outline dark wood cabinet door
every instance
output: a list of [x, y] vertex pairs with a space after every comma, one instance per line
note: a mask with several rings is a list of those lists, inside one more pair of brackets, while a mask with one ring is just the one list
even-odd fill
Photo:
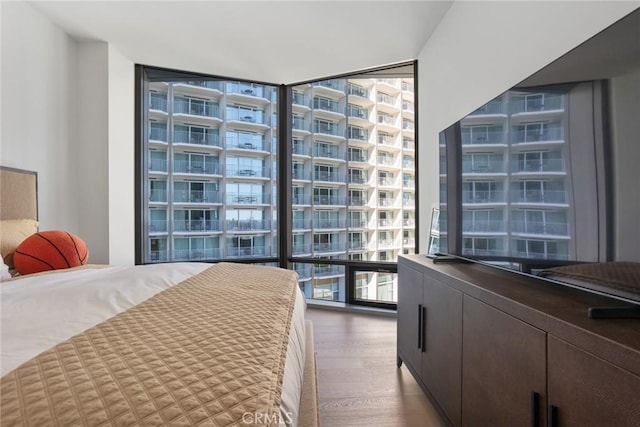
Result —
[[462, 345], [462, 293], [425, 275], [424, 280], [424, 287], [423, 304], [425, 308], [424, 318], [425, 338], [424, 352], [422, 354], [422, 377], [425, 384], [453, 425], [461, 426], [461, 389]]
[[[544, 426], [546, 378], [546, 333], [471, 297], [464, 295], [463, 305], [462, 419], [464, 426], [479, 426], [504, 427], [532, 426], [534, 414], [538, 417], [540, 427]], [[535, 409], [532, 404], [532, 392], [538, 393], [539, 403]]]
[[404, 267], [399, 269], [398, 274], [397, 339], [398, 357], [412, 368], [416, 376], [420, 376], [421, 341], [420, 335], [419, 322], [421, 318], [421, 314], [423, 293], [423, 274], [411, 268]]
[[556, 408], [557, 420], [556, 427], [590, 427], [614, 426], [619, 427], [637, 427], [640, 423], [640, 378], [555, 337], [548, 335], [548, 403]]

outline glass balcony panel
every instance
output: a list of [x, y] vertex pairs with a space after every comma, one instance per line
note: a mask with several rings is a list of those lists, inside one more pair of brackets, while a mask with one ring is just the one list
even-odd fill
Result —
[[556, 203], [565, 204], [567, 200], [567, 192], [564, 190], [548, 190], [544, 191], [538, 190], [528, 190], [526, 191], [517, 191], [512, 193], [512, 202], [517, 203]]
[[235, 204], [271, 204], [270, 195], [266, 194], [244, 193], [226, 193], [226, 203]]
[[215, 162], [208, 161], [203, 163], [201, 162], [195, 162], [187, 160], [174, 160], [174, 172], [177, 173], [205, 174], [215, 175], [220, 174], [220, 170], [219, 165]]
[[227, 257], [258, 257], [269, 256], [270, 254], [269, 248], [262, 246], [254, 246], [252, 247], [226, 247], [226, 253]]
[[166, 219], [164, 220], [150, 220], [148, 221], [149, 225], [149, 232], [152, 233], [167, 232], [168, 230], [168, 223]]
[[265, 169], [253, 169], [245, 168], [234, 166], [226, 166], [226, 176], [245, 177], [260, 177], [269, 178], [269, 171]]
[[473, 191], [467, 190], [463, 192], [463, 203], [491, 203], [504, 202], [505, 200], [504, 193], [501, 191]]
[[167, 172], [167, 159], [151, 158], [149, 164], [149, 169], [150, 171], [159, 172]]
[[241, 231], [264, 230], [270, 230], [270, 220], [258, 220], [244, 219], [242, 220], [226, 220], [226, 229], [229, 231]]
[[209, 131], [202, 132], [198, 132], [182, 130], [174, 130], [174, 142], [177, 143], [190, 144], [212, 146], [219, 146], [219, 136], [217, 132]]
[[150, 189], [150, 196], [149, 200], [152, 202], [167, 202], [167, 191], [163, 189], [163, 190], [152, 189], [151, 191]]
[[215, 191], [183, 190], [175, 190], [173, 200], [178, 203], [219, 203], [221, 202], [219, 193]]
[[184, 114], [209, 117], [220, 118], [219, 106], [211, 101], [199, 101], [197, 102], [192, 100], [180, 98], [174, 98], [174, 114]]
[[220, 220], [209, 220], [201, 219], [199, 220], [174, 220], [174, 231], [179, 232], [199, 232], [216, 231], [220, 231]]
[[174, 261], [199, 261], [213, 259], [220, 259], [220, 250], [216, 248], [212, 248], [206, 249], [201, 249], [196, 250], [188, 249], [178, 249], [174, 250]]

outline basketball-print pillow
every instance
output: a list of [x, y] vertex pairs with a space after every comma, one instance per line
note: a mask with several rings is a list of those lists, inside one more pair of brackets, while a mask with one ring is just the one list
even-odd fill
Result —
[[69, 268], [86, 264], [88, 260], [88, 250], [84, 241], [74, 234], [64, 231], [42, 231], [31, 235], [27, 238], [16, 248], [14, 256], [14, 262], [16, 270], [23, 275], [52, 270], [63, 269]]

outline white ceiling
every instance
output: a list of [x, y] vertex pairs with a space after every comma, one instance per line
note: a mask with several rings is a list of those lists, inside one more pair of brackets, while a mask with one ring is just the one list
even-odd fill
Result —
[[72, 36], [80, 40], [96, 40], [108, 42], [135, 63], [276, 83], [292, 83], [415, 59], [453, 1], [300, 1], [33, 1], [29, 2]]

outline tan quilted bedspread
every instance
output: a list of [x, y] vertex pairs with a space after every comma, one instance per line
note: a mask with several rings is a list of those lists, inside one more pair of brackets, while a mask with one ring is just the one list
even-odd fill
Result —
[[268, 420], [265, 424], [255, 423], [251, 425], [275, 425], [280, 408], [280, 398], [290, 323], [297, 290], [296, 273], [281, 269], [226, 263], [220, 263], [126, 311], [50, 349], [1, 378], [1, 426], [23, 425], [96, 426], [116, 425], [241, 426], [246, 412], [251, 415], [244, 420]]

